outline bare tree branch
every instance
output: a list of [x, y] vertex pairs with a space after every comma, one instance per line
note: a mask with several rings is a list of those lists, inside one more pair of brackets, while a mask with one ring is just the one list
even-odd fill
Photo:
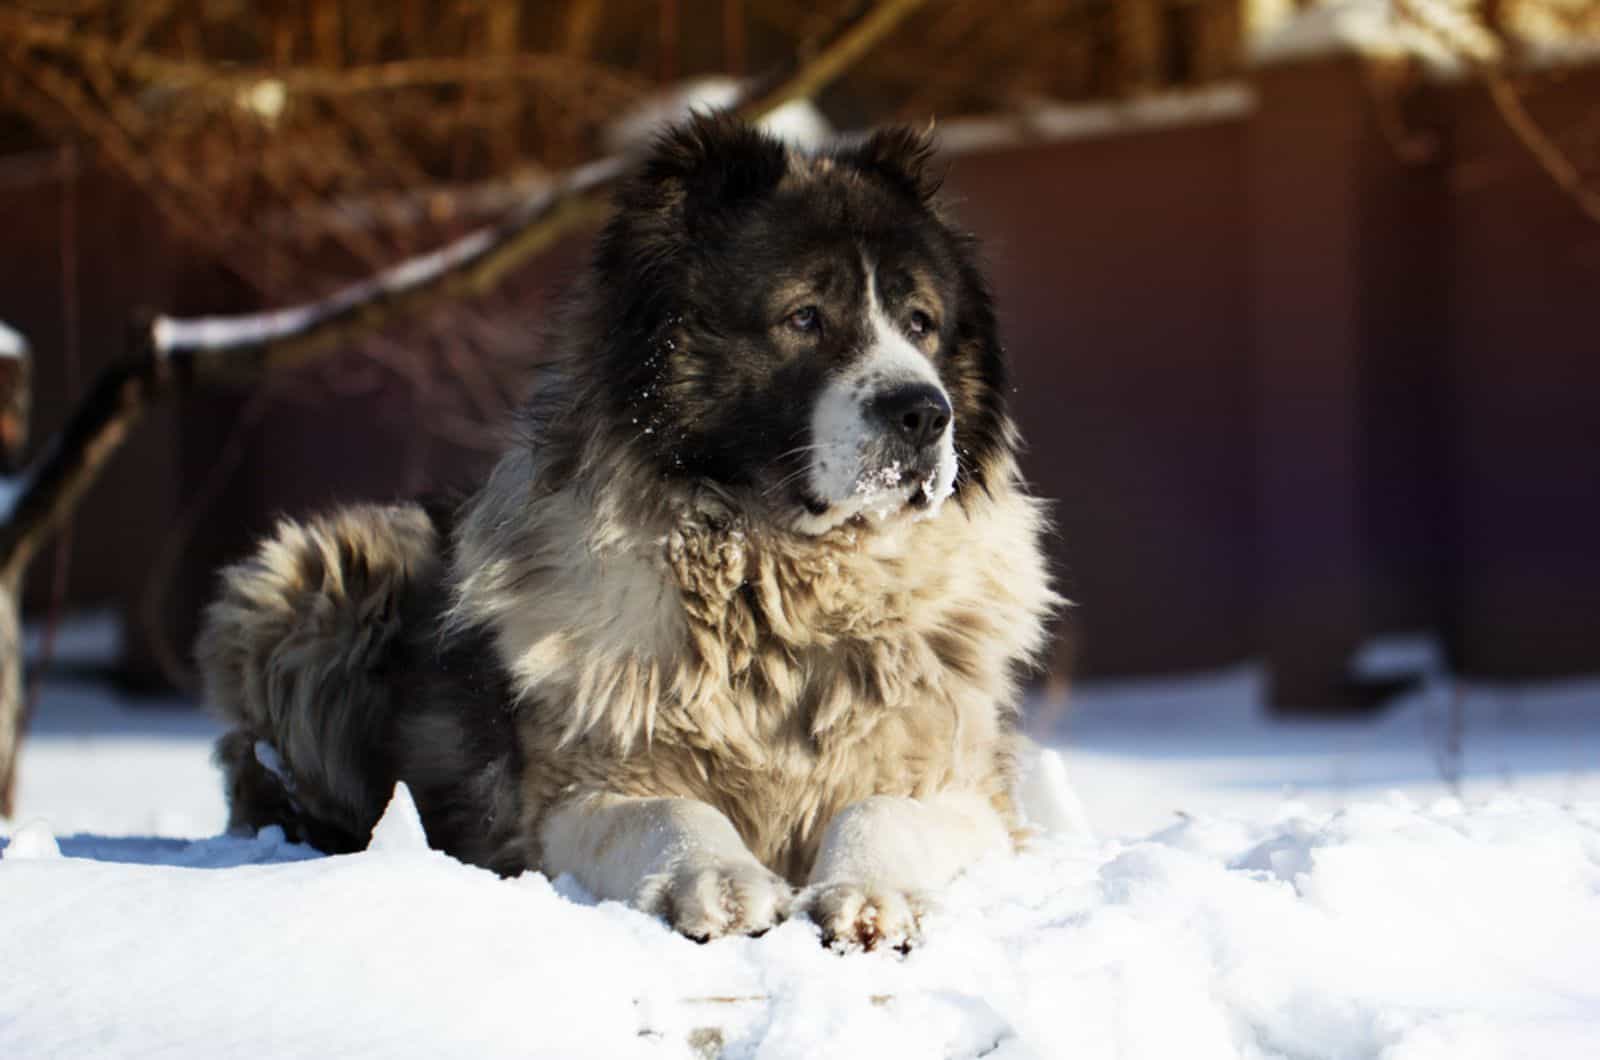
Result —
[[499, 81], [581, 80], [612, 89], [633, 92], [643, 89], [643, 82], [609, 67], [564, 54], [522, 54], [489, 58], [432, 58], [397, 60], [347, 68], [302, 67], [271, 72], [228, 72], [206, 63], [167, 58], [125, 46], [123, 42], [85, 32], [60, 17], [0, 11], [0, 30], [16, 47], [29, 47], [76, 56], [107, 71], [119, 71], [161, 88], [200, 91], [229, 100], [269, 80], [287, 93], [326, 96], [365, 94], [411, 87]]
[[1586, 184], [1582, 175], [1574, 164], [1531, 115], [1517, 90], [1500, 70], [1484, 69], [1483, 76], [1492, 100], [1505, 123], [1544, 172], [1578, 207], [1591, 220], [1600, 223], [1600, 192]]
[[767, 77], [734, 108], [743, 118], [754, 119], [769, 113], [794, 100], [812, 97], [840, 76], [895, 28], [905, 17], [922, 5], [923, 0], [881, 0], [877, 3], [862, 2], [828, 34], [803, 46], [786, 69], [775, 72]]
[[1397, 0], [1396, 14], [1431, 37], [1483, 81], [1498, 113], [1521, 145], [1556, 186], [1567, 195], [1584, 215], [1600, 224], [1600, 191], [1586, 184], [1580, 170], [1530, 112], [1506, 71], [1509, 58], [1518, 51], [1497, 19], [1486, 19], [1476, 24], [1452, 9], [1442, 9], [1423, 0]]

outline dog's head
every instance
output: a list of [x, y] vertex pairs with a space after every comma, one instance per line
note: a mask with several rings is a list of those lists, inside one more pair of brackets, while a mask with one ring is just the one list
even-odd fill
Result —
[[709, 480], [782, 525], [806, 533], [821, 533], [843, 524], [934, 513], [949, 495], [977, 488], [1012, 443], [1003, 405], [1005, 370], [989, 294], [971, 240], [950, 226], [935, 206], [928, 140], [899, 127], [825, 154], [806, 156], [729, 117], [702, 117], [666, 134], [619, 194], [617, 213], [602, 237], [596, 259], [600, 367], [616, 423], [668, 475]]

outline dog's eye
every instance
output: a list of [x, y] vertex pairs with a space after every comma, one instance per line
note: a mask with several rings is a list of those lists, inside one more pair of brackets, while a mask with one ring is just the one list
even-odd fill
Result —
[[820, 313], [816, 306], [808, 305], [796, 310], [789, 315], [786, 322], [794, 331], [810, 333], [818, 330], [821, 322]]
[[913, 336], [922, 337], [931, 332], [934, 327], [932, 319], [928, 314], [920, 310], [914, 310], [911, 314], [909, 320], [909, 327]]

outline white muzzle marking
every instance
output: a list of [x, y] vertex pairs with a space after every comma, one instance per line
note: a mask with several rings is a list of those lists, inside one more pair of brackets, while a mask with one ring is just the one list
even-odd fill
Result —
[[884, 314], [878, 302], [869, 269], [868, 310], [871, 345], [862, 358], [824, 386], [812, 413], [812, 456], [807, 478], [811, 495], [829, 505], [828, 511], [804, 519], [802, 529], [819, 534], [863, 513], [882, 519], [900, 510], [920, 489], [928, 503], [918, 513], [929, 517], [936, 513], [951, 491], [957, 471], [952, 422], [936, 442], [936, 460], [932, 469], [912, 479], [903, 461], [894, 457], [882, 425], [872, 415], [872, 400], [882, 393], [909, 384], [930, 384], [945, 393], [934, 367]]

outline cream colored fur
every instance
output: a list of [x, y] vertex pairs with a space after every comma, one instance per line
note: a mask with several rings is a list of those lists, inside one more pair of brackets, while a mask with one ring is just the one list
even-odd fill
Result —
[[504, 460], [459, 529], [455, 573], [457, 623], [489, 622], [501, 661], [532, 708], [523, 723], [523, 816], [535, 862], [549, 871], [569, 871], [594, 893], [665, 913], [690, 935], [761, 930], [788, 907], [790, 885], [808, 887], [803, 901], [842, 945], [909, 941], [926, 894], [979, 854], [998, 846], [1015, 822], [1010, 800], [1015, 667], [1038, 651], [1044, 615], [1056, 603], [1038, 546], [1040, 507], [1017, 486], [1011, 466], [988, 469], [991, 487], [922, 520], [911, 513], [855, 524], [815, 537], [754, 524], [709, 490], [673, 495], [613, 453], [591, 459], [607, 471], [546, 492], [528, 455], [518, 451]]
[[[236, 826], [255, 827], [291, 813], [324, 846], [359, 845], [383, 778], [358, 760], [378, 742], [399, 691], [377, 683], [371, 661], [396, 632], [399, 598], [439, 579], [452, 589], [447, 628], [488, 628], [518, 707], [521, 777], [514, 837], [484, 855], [497, 863], [570, 873], [594, 893], [661, 914], [690, 936], [759, 932], [800, 907], [842, 948], [910, 944], [931, 893], [972, 860], [1003, 845], [1017, 824], [1011, 802], [1017, 669], [1041, 647], [1043, 619], [1056, 602], [1038, 545], [1041, 507], [1020, 488], [1010, 462], [986, 469], [987, 490], [973, 490], [930, 515], [909, 509], [883, 520], [864, 518], [819, 536], [784, 530], [706, 487], [665, 487], [622, 447], [591, 440], [575, 475], [550, 484], [524, 448], [505, 456], [456, 529], [453, 570], [439, 571], [433, 526], [415, 506], [354, 508], [303, 524], [285, 523], [254, 559], [227, 572], [200, 646], [209, 697], [238, 726], [218, 746], [231, 782]], [[436, 776], [453, 769], [450, 716], [424, 713], [403, 719], [404, 760]], [[281, 751], [287, 774], [259, 760], [258, 741]], [[337, 826], [319, 839], [319, 821]]]
[[[735, 476], [737, 493], [673, 468], [663, 438], [617, 414], [617, 375], [666, 356], [675, 405], [658, 396], [638, 410], [695, 425], [717, 393], [687, 335], [631, 333], [623, 350], [596, 294], [569, 340], [570, 367], [543, 392], [555, 413], [504, 458], [443, 539], [419, 507], [362, 508], [283, 527], [256, 558], [225, 573], [222, 597], [208, 613], [200, 654], [210, 700], [234, 725], [219, 746], [240, 828], [280, 821], [334, 850], [360, 845], [396, 778], [410, 782], [433, 841], [497, 869], [570, 873], [596, 894], [660, 913], [690, 936], [759, 932], [800, 907], [841, 947], [909, 944], [931, 893], [976, 858], [1004, 846], [1018, 825], [1012, 804], [1018, 671], [1037, 655], [1054, 596], [1039, 543], [1045, 521], [1014, 467], [1015, 431], [998, 417], [999, 355], [982, 283], [967, 282], [968, 322], [947, 321], [941, 353], [924, 325], [890, 321], [868, 261], [866, 299], [804, 292], [863, 314], [851, 358], [815, 380], [806, 505]], [[684, 167], [760, 175], [760, 145], [711, 119], [663, 147], [648, 183], [623, 194], [618, 228], [602, 239], [597, 268], [628, 276], [615, 246], [659, 266], [686, 239]], [[907, 195], [926, 205], [926, 144], [896, 135], [867, 141], [863, 161], [789, 159], [788, 178], [863, 219], [910, 217]], [[938, 439], [884, 450], [874, 396], [912, 381], [947, 388], [955, 416]], [[936, 452], [913, 483], [878, 452]], [[721, 342], [719, 355], [747, 374], [746, 351]], [[767, 344], [801, 357], [795, 332]], [[976, 426], [963, 447], [963, 414]]]
[[[707, 488], [664, 487], [626, 452], [593, 440], [575, 476], [549, 487], [525, 448], [506, 456], [467, 511], [456, 533], [453, 571], [438, 571], [435, 531], [416, 507], [357, 508], [303, 524], [285, 523], [254, 559], [229, 571], [200, 645], [209, 696], [238, 726], [219, 747], [235, 790], [236, 825], [260, 825], [237, 811], [261, 805], [247, 787], [293, 802], [296, 815], [337, 825], [335, 846], [370, 826], [373, 772], [357, 760], [379, 737], [395, 693], [370, 678], [372, 660], [400, 622], [396, 599], [436, 578], [453, 587], [449, 626], [489, 629], [518, 707], [521, 772], [516, 864], [572, 874], [595, 893], [662, 914], [691, 936], [760, 931], [784, 916], [796, 899], [840, 946], [910, 943], [930, 893], [1016, 827], [1011, 801], [1016, 668], [1040, 649], [1042, 621], [1055, 602], [1039, 548], [1040, 506], [1020, 489], [1010, 464], [987, 469], [988, 491], [973, 490], [929, 517], [913, 512], [859, 521], [818, 536], [782, 530]], [[425, 713], [405, 723], [414, 747], [405, 760], [448, 770], [450, 719]], [[290, 774], [267, 776], [252, 749], [262, 740], [281, 752]]]
[[[221, 594], [208, 608], [197, 649], [206, 700], [236, 726], [217, 746], [229, 782], [230, 827], [247, 830], [278, 822], [268, 810], [271, 802], [288, 798], [297, 817], [331, 826], [335, 835], [314, 832], [308, 838], [339, 850], [371, 827], [370, 805], [387, 797], [387, 790], [370, 790], [376, 779], [363, 760], [388, 724], [381, 708], [388, 698], [372, 666], [403, 620], [396, 603], [408, 587], [438, 576], [439, 550], [434, 527], [419, 507], [359, 505], [301, 523], [284, 520], [251, 558], [224, 571]], [[292, 777], [279, 776], [280, 766], [259, 761], [258, 742], [292, 765]], [[263, 800], [259, 793], [289, 788]]]

